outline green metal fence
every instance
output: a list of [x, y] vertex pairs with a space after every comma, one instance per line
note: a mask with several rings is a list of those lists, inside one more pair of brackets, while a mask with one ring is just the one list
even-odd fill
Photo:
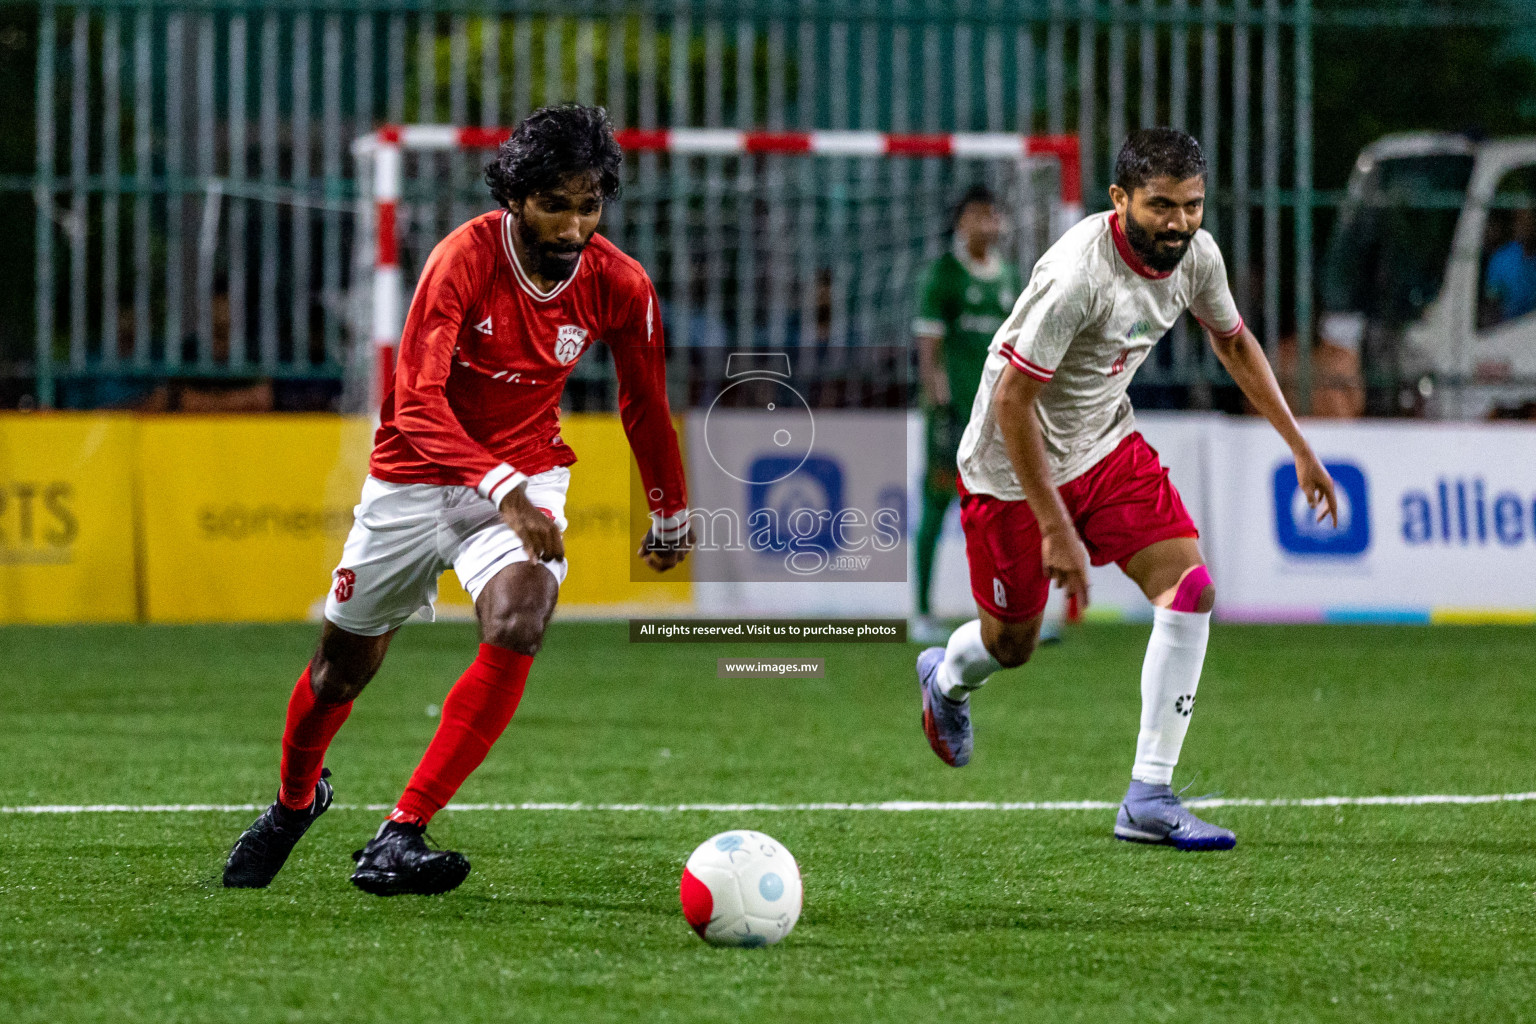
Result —
[[[1076, 133], [1081, 138], [1088, 209], [1102, 208], [1115, 150], [1129, 127], [1162, 123], [1186, 127], [1202, 138], [1212, 164], [1207, 224], [1224, 247], [1238, 300], [1272, 354], [1292, 323], [1305, 382], [1313, 316], [1312, 58], [1314, 25], [1365, 25], [1411, 15], [1365, 10], [1314, 15], [1310, 0], [983, 0], [767, 3], [483, 2], [101, 2], [39, 6], [34, 200], [37, 206], [34, 366], [37, 400], [48, 407], [75, 381], [172, 375], [341, 379], [368, 351], [353, 297], [356, 181], [347, 142], [383, 122], [509, 123], [541, 103], [563, 99], [603, 103], [621, 125]], [[1193, 402], [1220, 371], [1191, 332], [1180, 330], [1141, 380], [1194, 384]], [[462, 184], [475, 175], [473, 158], [440, 157], [416, 168], [422, 181]]]

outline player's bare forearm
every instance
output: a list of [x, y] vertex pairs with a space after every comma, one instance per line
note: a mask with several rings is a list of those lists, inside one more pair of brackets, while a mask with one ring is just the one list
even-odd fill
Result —
[[1003, 371], [996, 387], [993, 405], [1011, 462], [1032, 510], [1043, 531], [1059, 529], [1070, 525], [1070, 517], [1050, 475], [1041, 431], [1034, 406], [1042, 384], [1009, 367]]
[[925, 391], [925, 397], [930, 405], [940, 406], [949, 404], [950, 396], [947, 380], [939, 366], [942, 344], [942, 338], [936, 335], [919, 333], [917, 337], [919, 349], [919, 361], [921, 381]]
[[1222, 340], [1207, 332], [1211, 345], [1221, 362], [1250, 403], [1274, 428], [1291, 449], [1296, 463], [1298, 484], [1315, 510], [1320, 504], [1319, 521], [1331, 515], [1337, 525], [1337, 507], [1333, 481], [1302, 434], [1298, 424], [1283, 395], [1262, 348], [1250, 330], [1245, 325], [1236, 336]]
[[1249, 402], [1277, 431], [1294, 453], [1310, 450], [1286, 401], [1260, 344], [1246, 324], [1235, 336], [1223, 340], [1207, 332], [1212, 347], [1220, 361]]
[[525, 486], [517, 486], [502, 499], [499, 510], [504, 522], [517, 535], [531, 555], [538, 560], [560, 560], [565, 558], [562, 535], [557, 524], [528, 500]]
[[1046, 457], [1043, 436], [1035, 409], [1035, 402], [1044, 384], [1008, 366], [1003, 371], [993, 396], [993, 408], [1014, 470], [1041, 531], [1043, 568], [1046, 574], [1086, 606], [1087, 600], [1087, 553], [1052, 477]]

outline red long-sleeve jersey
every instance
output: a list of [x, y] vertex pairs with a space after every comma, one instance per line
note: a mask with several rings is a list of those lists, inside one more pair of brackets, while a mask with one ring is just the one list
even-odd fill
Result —
[[687, 505], [686, 484], [666, 393], [663, 336], [655, 290], [643, 268], [606, 239], [594, 234], [571, 277], [545, 293], [536, 287], [518, 262], [513, 249], [511, 217], [497, 210], [466, 222], [436, 246], [422, 271], [403, 330], [393, 390], [384, 397], [369, 474], [389, 482], [471, 486], [496, 504], [527, 477], [577, 460], [560, 435], [559, 403], [565, 382], [578, 359], [595, 340], [607, 344], [613, 355], [618, 380], [620, 417], [638, 464], [652, 514], [669, 520]]

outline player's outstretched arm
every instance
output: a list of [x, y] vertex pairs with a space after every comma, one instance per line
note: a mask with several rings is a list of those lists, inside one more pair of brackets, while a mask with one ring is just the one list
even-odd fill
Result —
[[1337, 506], [1333, 481], [1305, 439], [1284, 397], [1261, 346], [1247, 326], [1243, 325], [1235, 334], [1223, 339], [1207, 328], [1207, 336], [1214, 352], [1252, 405], [1274, 428], [1287, 443], [1295, 459], [1298, 483], [1312, 509], [1319, 509], [1318, 522], [1330, 516], [1337, 527]]
[[613, 355], [618, 382], [620, 417], [639, 468], [653, 522], [637, 553], [653, 570], [665, 571], [682, 562], [694, 543], [686, 513], [687, 495], [680, 450], [666, 392], [664, 341], [655, 292], [649, 281], [642, 278], [643, 287], [637, 288], [632, 300], [606, 337]]
[[1046, 383], [1027, 376], [1008, 364], [1003, 370], [993, 395], [993, 407], [1010, 459], [1041, 530], [1043, 568], [1047, 576], [1079, 601], [1080, 608], [1088, 605], [1088, 554], [1052, 479], [1046, 457], [1043, 438], [1035, 409], [1035, 401]]

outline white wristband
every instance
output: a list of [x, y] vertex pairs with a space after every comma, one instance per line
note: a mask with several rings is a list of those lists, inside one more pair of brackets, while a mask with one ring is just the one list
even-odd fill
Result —
[[650, 513], [652, 522], [651, 532], [656, 540], [665, 542], [680, 539], [689, 529], [689, 520], [685, 509], [667, 517], [655, 512]]
[[489, 500], [498, 508], [507, 495], [516, 488], [524, 484], [529, 479], [526, 475], [516, 471], [508, 464], [502, 463], [487, 473], [477, 485], [476, 489], [479, 494]]

